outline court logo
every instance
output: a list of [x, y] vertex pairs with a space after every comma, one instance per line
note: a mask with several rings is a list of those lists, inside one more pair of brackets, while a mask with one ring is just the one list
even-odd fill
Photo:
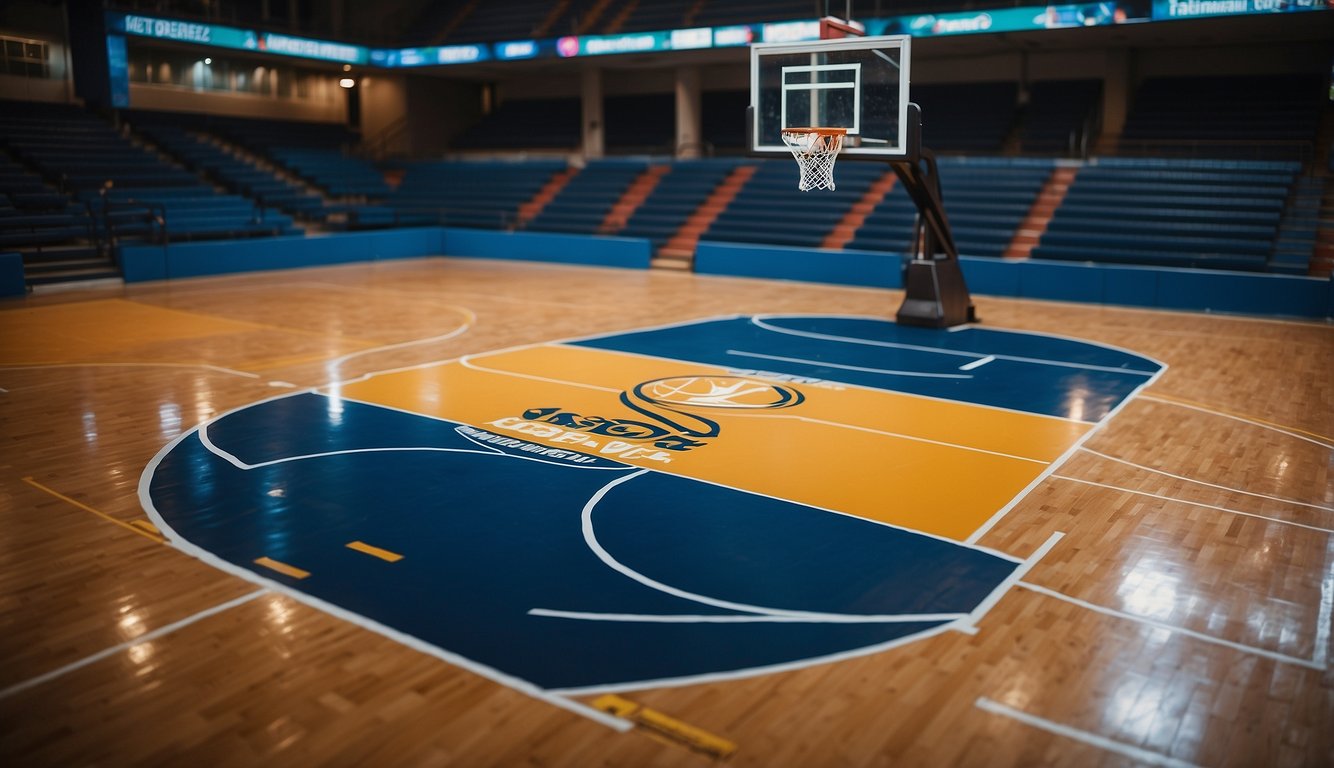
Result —
[[796, 406], [804, 400], [804, 395], [794, 388], [737, 376], [698, 376], [694, 377], [674, 377], [655, 380], [638, 385], [634, 390], [636, 396], [649, 402], [671, 407], [685, 406], [744, 409], [769, 409]]
[[[806, 398], [797, 388], [739, 376], [684, 376], [649, 380], [620, 395], [622, 404], [644, 418], [616, 418], [578, 413], [555, 407], [530, 408], [519, 417], [502, 418], [488, 425], [559, 443], [581, 447], [626, 458], [640, 458], [667, 463], [671, 462], [671, 452], [682, 452], [705, 446], [722, 431], [718, 421], [692, 411], [699, 409], [756, 410], [787, 408], [801, 404]], [[615, 439], [601, 442], [595, 436]]]

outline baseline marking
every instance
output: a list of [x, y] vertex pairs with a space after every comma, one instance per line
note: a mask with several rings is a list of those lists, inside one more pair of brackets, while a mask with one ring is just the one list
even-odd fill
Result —
[[1053, 474], [1053, 478], [1117, 491], [1130, 494], [1145, 496], [1162, 500], [1216, 510], [1228, 513], [1260, 519], [1279, 524], [1295, 526], [1328, 534], [1334, 533], [1333, 529], [1247, 512], [1199, 502], [1191, 501], [1148, 492], [1135, 490], [1063, 475]]
[[267, 593], [267, 589], [260, 589], [250, 593], [199, 612], [173, 623], [141, 635], [131, 640], [119, 644], [0, 691], [0, 699], [6, 698], [97, 662], [135, 646], [164, 636], [204, 619], [244, 604]]
[[1081, 730], [1023, 712], [985, 697], [979, 697], [975, 703], [976, 707], [985, 711], [1010, 718], [1039, 729], [1128, 757], [1139, 762], [1171, 768], [1201, 768], [1194, 764]]
[[1081, 450], [1108, 460], [1153, 473], [1192, 483], [1227, 491], [1259, 498], [1314, 508], [1321, 510], [1334, 512], [1334, 507], [1299, 501], [1276, 496], [1243, 490], [1182, 476], [1136, 463], [1088, 448], [1081, 448]]
[[801, 337], [880, 347], [915, 350], [947, 355], [980, 359], [988, 357], [1015, 362], [1126, 374], [1141, 376], [1155, 376], [1155, 372], [1088, 364], [1073, 363], [1046, 359], [1007, 355], [989, 355], [984, 353], [945, 349], [908, 344], [900, 342], [888, 342], [789, 329], [768, 324], [758, 316], [752, 317], [751, 322], [759, 327], [773, 332]]

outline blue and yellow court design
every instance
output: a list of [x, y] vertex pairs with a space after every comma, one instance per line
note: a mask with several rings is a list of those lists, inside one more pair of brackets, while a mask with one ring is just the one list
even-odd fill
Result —
[[174, 544], [208, 561], [516, 687], [551, 694], [588, 693], [746, 676], [866, 654], [951, 628], [969, 630], [1024, 565], [1021, 559], [971, 542], [1164, 367], [1134, 353], [1073, 339], [975, 327], [944, 331], [903, 327], [880, 318], [827, 316], [736, 316], [512, 349], [342, 382], [249, 405], [198, 427], [165, 447], [143, 474], [143, 505]]

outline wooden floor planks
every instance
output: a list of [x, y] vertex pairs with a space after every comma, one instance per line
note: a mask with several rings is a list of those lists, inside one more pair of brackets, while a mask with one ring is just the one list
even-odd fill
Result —
[[[891, 316], [901, 295], [894, 292], [665, 273], [432, 259], [56, 293], [0, 304], [0, 685], [7, 688], [127, 642], [123, 651], [0, 699], [0, 759], [9, 765], [150, 764], [683, 766], [708, 764], [707, 758], [640, 733], [622, 733], [501, 686], [277, 594], [268, 592], [136, 645], [134, 639], [251, 594], [257, 588], [92, 511], [128, 524], [145, 518], [136, 493], [141, 471], [167, 442], [203, 420], [275, 394], [384, 370], [531, 343], [726, 314], [792, 312]], [[1031, 589], [1015, 588], [983, 619], [975, 636], [949, 632], [864, 658], [728, 683], [623, 693], [627, 699], [737, 744], [731, 764], [751, 766], [938, 766], [1125, 765], [1133, 759], [975, 706], [979, 698], [1160, 756], [1202, 766], [1327, 765], [1334, 761], [1334, 675], [1245, 651], [1248, 646], [1306, 660], [1328, 658], [1334, 567], [1334, 530], [1334, 329], [1323, 325], [975, 297], [985, 326], [1049, 332], [1121, 346], [1169, 364], [1168, 373], [1137, 400], [1086, 444], [1088, 448], [1174, 477], [1079, 450], [979, 541], [1022, 559], [1057, 531], [1066, 535], [1024, 580], [1093, 605], [1153, 620], [1161, 627], [1096, 611]], [[99, 344], [93, 301], [131, 302], [156, 324]], [[1212, 643], [1163, 627], [1180, 627], [1242, 647]], [[20, 313], [44, 318], [43, 336], [20, 320]]]

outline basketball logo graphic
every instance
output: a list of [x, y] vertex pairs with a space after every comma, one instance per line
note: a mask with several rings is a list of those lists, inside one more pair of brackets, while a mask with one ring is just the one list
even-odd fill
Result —
[[635, 388], [635, 395], [649, 402], [667, 406], [748, 409], [782, 408], [799, 405], [805, 397], [796, 389], [748, 378], [727, 376], [695, 376], [691, 377], [673, 377], [644, 383]]

